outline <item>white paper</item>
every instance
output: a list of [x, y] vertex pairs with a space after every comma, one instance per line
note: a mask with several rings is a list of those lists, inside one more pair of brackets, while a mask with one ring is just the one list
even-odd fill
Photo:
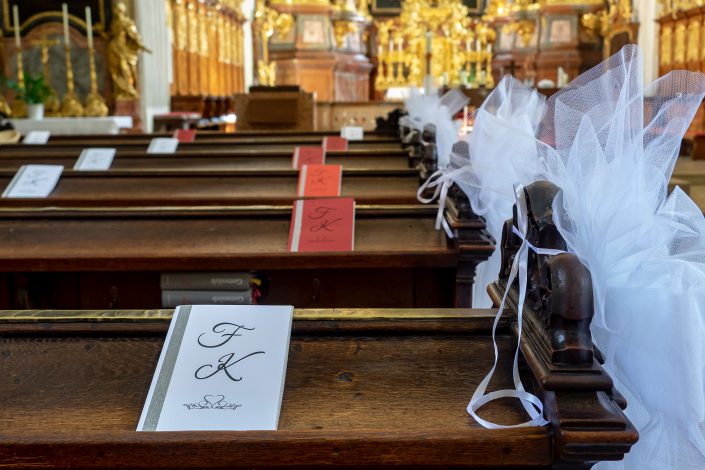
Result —
[[116, 148], [88, 148], [83, 150], [73, 168], [74, 170], [83, 171], [99, 171], [108, 170], [111, 166], [116, 152]]
[[147, 153], [152, 154], [170, 154], [175, 153], [177, 149], [180, 141], [176, 138], [153, 138], [147, 150]]
[[35, 131], [31, 131], [27, 133], [23, 140], [23, 144], [39, 145], [43, 145], [47, 143], [51, 135], [50, 131], [40, 130]]
[[345, 138], [349, 141], [358, 141], [363, 140], [364, 136], [364, 131], [362, 127], [356, 126], [344, 126], [341, 130], [341, 137]]
[[34, 165], [24, 165], [19, 169], [2, 194], [2, 198], [46, 198], [52, 192], [59, 180], [64, 168], [62, 165]]
[[292, 306], [246, 306], [201, 305], [178, 307], [172, 320], [137, 429], [143, 431], [221, 430], [276, 430], [283, 395], [293, 310]]

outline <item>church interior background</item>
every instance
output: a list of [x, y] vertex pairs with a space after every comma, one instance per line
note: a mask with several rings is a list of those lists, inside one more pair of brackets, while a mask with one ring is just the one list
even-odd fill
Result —
[[[649, 81], [674, 67], [700, 68], [705, 61], [705, 37], [702, 12], [698, 1], [560, 0], [424, 0], [395, 1], [359, 0], [175, 0], [155, 1], [129, 0], [124, 3], [124, 16], [133, 22], [145, 48], [131, 53], [136, 64], [135, 90], [115, 92], [119, 79], [110, 69], [111, 24], [116, 22], [115, 0], [80, 0], [67, 3], [70, 64], [68, 70], [60, 4], [37, 0], [3, 0], [1, 13], [4, 36], [1, 57], [5, 77], [11, 80], [23, 74], [44, 74], [54, 96], [46, 105], [47, 116], [70, 115], [71, 111], [61, 109], [62, 99], [72, 87], [79, 102], [84, 103], [89, 95], [98, 95], [112, 114], [133, 115], [135, 128], [153, 130], [153, 117], [170, 113], [187, 113], [206, 118], [237, 115], [235, 96], [255, 85], [296, 85], [313, 96], [313, 126], [318, 129], [339, 128], [341, 124], [354, 122], [371, 129], [375, 117], [385, 115], [407, 96], [411, 87], [423, 88], [425, 77], [430, 76], [437, 87], [460, 87], [479, 100], [507, 72], [539, 88], [559, 88], [628, 42], [638, 42], [645, 49], [645, 79]], [[6, 100], [17, 118], [25, 112], [21, 103], [13, 104], [13, 91], [6, 89]], [[91, 13], [91, 45], [88, 38], [87, 7]], [[16, 7], [20, 27], [16, 30], [12, 12]], [[102, 113], [92, 109], [82, 114]]]

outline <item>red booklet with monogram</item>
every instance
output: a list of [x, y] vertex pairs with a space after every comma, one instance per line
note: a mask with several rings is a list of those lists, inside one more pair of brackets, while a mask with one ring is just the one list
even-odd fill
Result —
[[197, 130], [193, 129], [179, 129], [174, 131], [173, 138], [178, 139], [179, 143], [187, 143], [194, 142], [196, 135]]
[[326, 136], [323, 140], [323, 146], [326, 151], [348, 151], [348, 140], [342, 137], [334, 136]]
[[294, 204], [290, 231], [289, 246], [289, 252], [313, 252], [352, 251], [354, 247], [355, 201], [351, 198], [331, 198], [327, 199], [319, 199], [297, 200]]
[[342, 166], [338, 165], [303, 165], [299, 174], [298, 191], [298, 197], [335, 197], [340, 196], [341, 191], [342, 173]]
[[292, 165], [294, 169], [300, 169], [305, 164], [312, 164], [323, 165], [325, 162], [325, 152], [322, 146], [317, 147], [311, 146], [297, 146], [294, 151]]

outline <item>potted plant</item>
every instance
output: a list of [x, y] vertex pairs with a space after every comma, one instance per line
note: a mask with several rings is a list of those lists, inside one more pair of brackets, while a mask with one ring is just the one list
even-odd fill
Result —
[[17, 82], [11, 81], [8, 82], [10, 88], [14, 90], [16, 94], [16, 99], [24, 101], [27, 106], [28, 118], [38, 120], [43, 119], [44, 113], [44, 104], [46, 100], [51, 94], [51, 89], [45, 83], [43, 73], [34, 75], [30, 74], [24, 74], [24, 87], [20, 87]]

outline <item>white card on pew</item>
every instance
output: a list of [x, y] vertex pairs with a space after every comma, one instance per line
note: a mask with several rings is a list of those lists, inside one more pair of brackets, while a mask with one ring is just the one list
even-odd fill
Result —
[[83, 150], [73, 168], [74, 170], [83, 171], [99, 171], [108, 170], [111, 166], [116, 152], [116, 148], [89, 148]]
[[347, 139], [349, 141], [359, 141], [363, 140], [364, 136], [364, 129], [359, 126], [344, 126], [341, 130], [340, 136]]
[[196, 305], [177, 307], [169, 329], [138, 425], [137, 431], [236, 430], [276, 430], [283, 395], [293, 311], [292, 306], [249, 306]]
[[175, 153], [177, 149], [180, 141], [176, 138], [153, 138], [147, 150], [147, 153], [152, 154], [170, 154]]
[[50, 131], [31, 131], [26, 134], [23, 140], [23, 144], [39, 145], [43, 145], [47, 143], [51, 135]]
[[59, 180], [64, 168], [62, 165], [41, 165], [33, 164], [31, 165], [24, 165], [19, 169], [2, 194], [2, 198], [46, 198], [52, 192]]

